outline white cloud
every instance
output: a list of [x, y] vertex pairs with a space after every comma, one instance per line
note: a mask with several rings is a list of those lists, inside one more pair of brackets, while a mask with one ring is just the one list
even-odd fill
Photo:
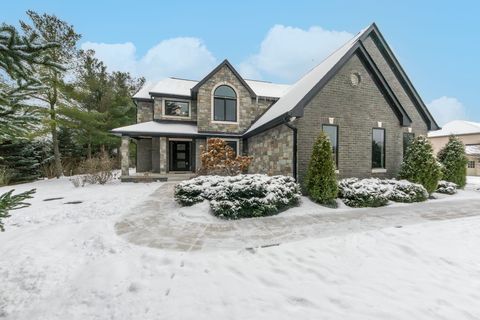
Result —
[[330, 54], [354, 36], [353, 34], [342, 31], [330, 31], [317, 26], [313, 26], [306, 30], [298, 28], [280, 25], [276, 25], [269, 30], [261, 44], [260, 51], [250, 57], [240, 65], [239, 70], [242, 75], [248, 78], [256, 78], [273, 77], [282, 81], [292, 82], [298, 79], [309, 70], [318, 64]]
[[443, 96], [442, 97], [435, 99], [431, 102], [427, 104], [428, 108], [439, 125], [441, 126], [450, 121], [455, 120], [460, 120], [466, 118], [466, 110], [463, 104], [455, 98], [451, 97]]
[[[275, 25], [268, 32], [261, 44], [259, 52], [250, 56], [237, 67], [240, 73], [247, 78], [254, 79], [266, 79], [285, 82], [294, 82], [310, 69], [318, 64], [331, 53], [351, 38], [353, 34], [342, 31], [326, 30], [317, 26], [313, 26], [306, 30], [289, 26]], [[191, 37], [180, 37], [160, 41], [157, 45], [149, 49], [144, 56], [138, 58], [135, 45], [130, 42], [113, 44], [86, 42], [81, 45], [82, 49], [92, 49], [96, 51], [96, 56], [104, 62], [110, 70], [128, 71], [137, 76], [145, 76], [148, 81], [154, 81], [170, 76], [199, 79], [211, 71], [218, 61], [200, 39]]]
[[199, 38], [180, 37], [171, 39], [163, 40], [153, 47], [141, 58], [136, 58], [136, 48], [134, 44], [129, 42], [121, 44], [111, 44], [87, 42], [83, 43], [81, 49], [94, 49], [97, 57], [104, 62], [111, 71], [127, 71], [136, 76], [143, 76], [150, 81], [155, 81], [165, 77], [171, 76], [198, 79], [207, 74], [216, 65], [216, 59]]

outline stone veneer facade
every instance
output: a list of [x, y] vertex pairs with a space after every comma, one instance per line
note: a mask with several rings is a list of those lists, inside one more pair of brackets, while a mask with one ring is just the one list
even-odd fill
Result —
[[[267, 100], [259, 100], [252, 98], [247, 89], [232, 71], [225, 65], [213, 75], [198, 89], [197, 100], [197, 108], [198, 112], [197, 121], [199, 133], [200, 132], [243, 133], [249, 127], [253, 120], [259, 116], [270, 106], [272, 102]], [[237, 108], [238, 110], [236, 123], [220, 122], [213, 121], [212, 112], [213, 98], [214, 90], [219, 86], [224, 84], [228, 85], [234, 89], [237, 95]]]
[[285, 125], [280, 125], [271, 129], [254, 136], [248, 139], [248, 155], [254, 157], [249, 168], [249, 173], [263, 173], [271, 175], [293, 175], [293, 145], [294, 143], [293, 130]]

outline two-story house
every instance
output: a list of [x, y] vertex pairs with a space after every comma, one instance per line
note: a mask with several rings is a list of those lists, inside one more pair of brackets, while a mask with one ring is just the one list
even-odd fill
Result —
[[137, 173], [150, 172], [160, 177], [166, 177], [175, 172], [194, 173], [199, 167], [200, 146], [205, 145], [210, 137], [224, 138], [237, 153], [252, 156], [253, 161], [249, 169], [250, 173], [282, 174], [294, 176], [302, 181], [308, 165], [314, 141], [322, 130], [328, 135], [332, 144], [339, 177], [364, 176], [388, 177], [396, 175], [402, 161], [405, 145], [413, 135], [426, 135], [428, 130], [435, 130], [439, 128], [375, 24], [371, 24], [292, 85], [287, 85], [244, 79], [226, 59], [200, 81], [171, 78], [164, 79], [152, 86], [145, 86], [133, 97], [137, 107], [137, 124], [114, 129], [114, 133], [122, 136], [122, 180], [132, 180], [128, 175], [128, 144], [133, 138], [137, 146]]

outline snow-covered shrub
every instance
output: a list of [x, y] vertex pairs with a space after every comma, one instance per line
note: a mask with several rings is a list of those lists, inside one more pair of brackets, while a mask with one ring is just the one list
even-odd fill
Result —
[[184, 181], [175, 186], [175, 200], [186, 207], [205, 200], [209, 200], [213, 214], [222, 218], [229, 219], [234, 219], [250, 217], [257, 217], [275, 214], [283, 209], [294, 205], [298, 203], [300, 196], [299, 186], [292, 177], [284, 176], [270, 176], [258, 174], [250, 175], [224, 176], [201, 176], [190, 180]]
[[370, 179], [347, 178], [339, 181], [339, 193], [345, 204], [354, 207], [377, 207], [386, 205], [388, 201], [403, 202], [416, 202], [425, 201], [428, 197], [428, 193], [422, 185], [409, 182], [405, 180], [385, 179], [370, 178]]
[[467, 164], [468, 160], [465, 151], [465, 147], [463, 143], [456, 137], [452, 135], [449, 139], [448, 143], [440, 150], [437, 156], [438, 160], [442, 165], [442, 179], [446, 181], [452, 182], [458, 186], [458, 187], [463, 188], [466, 184]]
[[386, 196], [388, 189], [386, 185], [379, 182], [379, 179], [365, 179], [361, 180], [357, 178], [349, 178], [343, 179], [339, 182], [339, 194], [346, 205], [353, 207], [378, 207], [386, 205], [388, 202], [388, 197]]
[[399, 180], [392, 179], [388, 180], [382, 180], [392, 186], [392, 188], [387, 196], [389, 200], [397, 202], [404, 202], [406, 203], [419, 202], [427, 200], [429, 195], [426, 189], [420, 184], [412, 183], [408, 181], [404, 180]]
[[453, 194], [457, 193], [457, 187], [459, 187], [455, 183], [442, 180], [443, 181], [439, 181], [438, 186], [436, 192], [446, 194], [453, 195]]
[[437, 184], [441, 177], [441, 166], [437, 161], [433, 153], [433, 149], [432, 145], [425, 136], [416, 137], [407, 149], [399, 174], [399, 179], [404, 179], [414, 183], [418, 183], [424, 186], [428, 193], [430, 194], [436, 190]]
[[332, 154], [332, 147], [327, 136], [323, 133], [321, 133], [314, 144], [311, 157], [305, 178], [305, 183], [304, 187], [305, 191], [312, 200], [321, 204], [330, 205], [336, 204], [335, 201], [338, 191], [337, 182], [335, 172], [335, 163]]

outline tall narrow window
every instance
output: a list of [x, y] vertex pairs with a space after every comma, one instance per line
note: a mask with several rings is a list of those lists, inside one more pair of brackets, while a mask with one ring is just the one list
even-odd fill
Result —
[[217, 87], [214, 93], [214, 121], [220, 121], [237, 122], [237, 97], [235, 91], [231, 87], [224, 85]]
[[406, 132], [407, 133], [403, 133], [403, 157], [405, 157], [406, 153], [406, 152], [408, 148], [412, 143], [415, 137], [415, 135], [414, 133], [410, 133]]
[[385, 168], [385, 129], [379, 128], [374, 128], [372, 132], [372, 168]]
[[329, 139], [332, 147], [332, 155], [335, 163], [338, 168], [338, 126], [336, 125], [324, 125], [326, 124], [322, 125], [322, 130], [326, 135]]

